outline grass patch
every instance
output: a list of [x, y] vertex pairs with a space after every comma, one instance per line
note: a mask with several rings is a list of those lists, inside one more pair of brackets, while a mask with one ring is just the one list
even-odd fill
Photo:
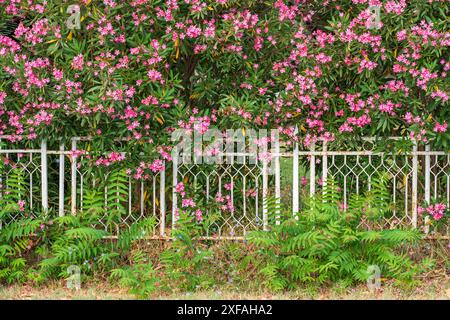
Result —
[[[174, 294], [164, 294], [156, 292], [150, 295], [147, 299], [194, 300], [218, 300], [237, 299], [276, 300], [280, 299], [287, 300], [303, 300], [307, 299], [322, 300], [384, 300], [388, 299], [403, 300], [450, 300], [450, 277], [445, 275], [431, 280], [423, 280], [415, 288], [400, 288], [389, 283], [384, 283], [378, 291], [372, 292], [364, 285], [347, 288], [336, 285], [330, 288], [324, 288], [304, 287], [294, 291], [274, 293], [263, 290], [246, 290], [235, 286], [231, 284], [208, 290], [193, 292], [181, 292]], [[90, 283], [84, 284], [80, 290], [67, 289], [64, 282], [55, 282], [39, 288], [23, 285], [13, 285], [0, 288], [0, 300], [7, 300], [95, 300], [125, 300], [136, 299], [137, 297], [128, 293], [128, 289], [110, 285], [106, 282]]]

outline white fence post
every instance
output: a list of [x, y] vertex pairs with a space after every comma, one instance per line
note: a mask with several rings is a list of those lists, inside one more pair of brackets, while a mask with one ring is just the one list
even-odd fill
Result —
[[128, 180], [128, 214], [132, 215], [132, 179], [131, 175], [129, 175]]
[[77, 189], [76, 175], [77, 165], [77, 157], [75, 153], [77, 147], [76, 145], [77, 143], [75, 139], [72, 139], [72, 144], [71, 149], [73, 153], [71, 159], [71, 215], [75, 215], [76, 211], [76, 207]]
[[263, 230], [266, 231], [268, 230], [268, 209], [267, 204], [268, 184], [268, 173], [267, 162], [264, 158], [263, 161]]
[[41, 142], [41, 193], [42, 209], [44, 213], [48, 213], [48, 175], [47, 154], [47, 142], [44, 138]]
[[164, 168], [160, 173], [160, 236], [163, 237], [165, 236], [165, 217], [166, 213], [165, 202], [165, 168], [166, 164], [164, 161]]
[[418, 180], [418, 166], [417, 145], [417, 141], [415, 141], [414, 144], [413, 149], [412, 168], [413, 172], [412, 179], [412, 196], [411, 194], [412, 200], [412, 223], [414, 228], [417, 228], [417, 206]]
[[177, 204], [177, 199], [176, 186], [178, 183], [177, 179], [178, 169], [178, 154], [176, 154], [173, 158], [173, 162], [172, 160], [173, 165], [172, 184], [172, 230], [174, 229], [176, 220]]
[[60, 217], [64, 216], [64, 163], [65, 159], [64, 150], [64, 143], [61, 143], [60, 147], [59, 164], [59, 215]]
[[[430, 145], [427, 144], [425, 147], [426, 154], [425, 155], [425, 184], [424, 197], [427, 204], [429, 205], [431, 200], [431, 171], [430, 150], [431, 150]], [[424, 222], [425, 224], [425, 228], [424, 230], [427, 235], [429, 232], [429, 216], [427, 215]]]
[[327, 144], [327, 141], [323, 141], [323, 145], [322, 162], [322, 183], [323, 189], [324, 191], [327, 183], [328, 169]]
[[292, 208], [293, 214], [298, 220], [299, 204], [299, 147], [297, 142], [295, 142], [293, 154], [293, 184], [292, 195], [293, 199]]
[[313, 143], [310, 148], [311, 153], [310, 154], [310, 195], [311, 197], [314, 195], [315, 191], [315, 156], [312, 152], [316, 151], [315, 150], [315, 143]]
[[281, 202], [281, 187], [280, 166], [280, 145], [278, 140], [275, 141], [276, 146], [275, 151], [276, 152], [275, 159], [275, 194], [277, 206], [276, 213], [276, 225], [280, 225], [280, 211], [279, 206]]

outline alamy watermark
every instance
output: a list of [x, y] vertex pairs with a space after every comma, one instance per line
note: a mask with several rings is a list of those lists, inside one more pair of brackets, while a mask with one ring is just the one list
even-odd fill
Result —
[[81, 27], [81, 21], [80, 6], [75, 4], [73, 5], [69, 5], [66, 11], [70, 15], [68, 19], [66, 20], [66, 24], [67, 28], [72, 30], [75, 29], [80, 29]]
[[367, 23], [367, 28], [372, 29], [380, 29], [382, 25], [381, 22], [381, 17], [380, 13], [381, 7], [379, 6], [369, 6], [369, 8], [368, 9], [370, 13], [370, 17]]
[[72, 265], [67, 268], [68, 279], [67, 277], [66, 282], [66, 287], [69, 289], [76, 290], [80, 290], [81, 286], [81, 270], [79, 266], [75, 265]]
[[367, 286], [370, 291], [372, 293], [381, 288], [381, 271], [379, 266], [377, 265], [369, 265], [367, 269], [367, 274], [368, 272], [369, 276], [367, 280]]

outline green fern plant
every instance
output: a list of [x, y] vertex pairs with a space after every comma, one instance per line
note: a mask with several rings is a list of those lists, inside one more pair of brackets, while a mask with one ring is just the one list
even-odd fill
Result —
[[[17, 166], [13, 166], [8, 173], [4, 175], [6, 182], [2, 189], [2, 195], [0, 199], [0, 283], [5, 282], [10, 284], [16, 282], [24, 282], [27, 278], [28, 263], [25, 255], [35, 246], [35, 239], [42, 223], [42, 219], [33, 219], [26, 217], [29, 213], [29, 211], [24, 204], [20, 205], [21, 202], [25, 203], [27, 188], [28, 184], [25, 180], [24, 172]], [[5, 173], [5, 165], [3, 159], [0, 159], [0, 173]]]
[[36, 212], [31, 215], [28, 207], [19, 205], [19, 201], [26, 199], [28, 187], [23, 170], [14, 167], [4, 175], [4, 162], [0, 160], [0, 171], [6, 179], [0, 200], [0, 220], [2, 224], [0, 230], [0, 282], [11, 283], [31, 280], [38, 283], [51, 279], [67, 278], [68, 274], [68, 268], [73, 265], [80, 267], [82, 274], [86, 276], [107, 273], [125, 263], [129, 263], [134, 244], [149, 236], [154, 234], [155, 219], [151, 217], [142, 219], [129, 227], [120, 229], [117, 239], [111, 238], [126, 211], [125, 206], [128, 195], [128, 179], [124, 170], [114, 169], [105, 183], [109, 186], [104, 194], [104, 185], [91, 187], [85, 186], [83, 197], [83, 209], [75, 215], [70, 215], [54, 218], [52, 213], [40, 214]]
[[[270, 231], [255, 231], [248, 234], [248, 241], [261, 248], [258, 254], [267, 262], [261, 271], [267, 286], [273, 290], [292, 289], [299, 285], [312, 283], [325, 284], [338, 281], [349, 285], [366, 281], [369, 277], [368, 266], [375, 265], [380, 267], [383, 277], [394, 278], [402, 281], [410, 280], [416, 271], [415, 266], [405, 253], [399, 251], [403, 245], [416, 243], [422, 236], [415, 230], [366, 230], [359, 228], [362, 217], [369, 214], [373, 217], [382, 216], [389, 206], [386, 200], [389, 196], [383, 177], [378, 177], [375, 182], [377, 189], [373, 189], [362, 196], [355, 196], [349, 202], [349, 208], [343, 213], [339, 206], [340, 198], [337, 187], [333, 181], [327, 181], [322, 192], [309, 200], [305, 209], [295, 217], [290, 213], [281, 213], [279, 226], [272, 223]], [[274, 198], [266, 202], [269, 214], [272, 218], [280, 213]]]
[[130, 289], [130, 293], [134, 294], [141, 298], [146, 298], [158, 288], [159, 280], [157, 273], [151, 261], [146, 256], [142, 250], [137, 250], [132, 253], [130, 260], [130, 265], [124, 267], [113, 269], [110, 276], [111, 279], [118, 279], [120, 284]]
[[126, 215], [127, 211], [126, 206], [129, 192], [128, 188], [129, 178], [124, 169], [115, 169], [110, 173], [106, 182], [107, 189], [106, 192], [106, 207], [107, 217], [106, 222], [109, 226], [113, 226], [113, 225], [117, 228], [121, 223], [122, 217]]
[[207, 288], [212, 285], [213, 281], [209, 275], [202, 271], [207, 261], [212, 258], [213, 253], [208, 247], [201, 243], [200, 237], [203, 229], [203, 225], [197, 222], [193, 216], [187, 212], [180, 212], [176, 222], [176, 226], [172, 231], [172, 241], [171, 246], [160, 254], [160, 260], [165, 272], [165, 281], [163, 285], [167, 289], [172, 291], [175, 283], [176, 287], [191, 291], [201, 288]]
[[116, 169], [111, 172], [108, 177], [107, 182], [107, 195], [106, 195], [108, 207], [109, 210], [116, 211], [122, 214], [126, 212], [125, 206], [128, 196], [128, 176], [124, 169]]
[[15, 282], [21, 283], [26, 281], [28, 277], [28, 270], [29, 266], [28, 259], [30, 254], [37, 246], [39, 242], [39, 238], [43, 228], [45, 221], [39, 218], [25, 218], [14, 220], [0, 230], [0, 282], [14, 283]]
[[98, 189], [94, 188], [90, 188], [85, 191], [83, 195], [83, 205], [84, 211], [95, 215], [98, 216], [102, 215], [105, 211], [105, 200], [103, 194]]
[[[142, 257], [141, 251], [134, 251], [129, 260], [128, 265], [112, 270], [111, 279], [118, 279], [121, 284], [130, 288], [130, 292], [136, 294], [140, 297], [145, 298], [157, 289], [172, 292], [181, 289], [192, 291], [201, 288], [209, 288], [214, 282], [213, 277], [205, 271], [205, 267], [208, 261], [213, 255], [212, 251], [205, 245], [201, 243], [200, 235], [202, 234], [203, 226], [197, 222], [191, 214], [185, 212], [181, 212], [176, 222], [176, 226], [172, 231], [172, 242], [159, 256], [158, 264], [155, 268], [149, 259]], [[122, 235], [118, 241], [119, 248], [130, 248], [129, 244], [132, 242], [129, 236]], [[138, 236], [133, 227], [128, 230], [133, 237]], [[159, 270], [157, 274], [155, 270]]]
[[72, 265], [79, 266], [83, 274], [91, 274], [102, 267], [99, 260], [102, 255], [108, 252], [108, 247], [104, 238], [109, 235], [98, 222], [99, 216], [91, 212], [80, 212], [75, 216], [56, 217], [52, 222], [52, 227], [46, 234], [48, 240], [41, 247], [46, 249], [41, 251], [43, 255], [39, 265], [38, 271], [44, 279], [52, 278], [68, 277], [67, 270]]
[[[25, 178], [24, 170], [17, 165], [15, 165], [10, 169], [9, 173], [5, 174], [4, 177], [6, 181], [1, 191], [2, 196], [0, 198], [0, 224], [5, 225], [29, 213], [26, 207], [26, 202], [28, 186], [29, 185]], [[0, 172], [5, 173], [5, 166], [2, 159], [0, 159]], [[20, 202], [24, 202], [21, 208]]]

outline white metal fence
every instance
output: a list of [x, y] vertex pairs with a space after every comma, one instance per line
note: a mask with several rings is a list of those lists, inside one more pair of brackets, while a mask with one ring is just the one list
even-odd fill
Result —
[[[205, 220], [211, 217], [205, 237], [217, 239], [240, 239], [250, 230], [268, 227], [267, 210], [264, 206], [264, 198], [271, 196], [279, 198], [287, 210], [300, 211], [306, 198], [320, 191], [322, 183], [331, 177], [337, 182], [342, 193], [342, 204], [344, 208], [351, 194], [359, 194], [372, 188], [372, 180], [377, 173], [383, 172], [389, 174], [389, 187], [392, 198], [388, 200], [393, 204], [391, 214], [379, 220], [378, 227], [389, 228], [400, 226], [421, 227], [424, 222], [417, 210], [418, 205], [436, 199], [450, 205], [450, 154], [443, 151], [433, 151], [426, 145], [423, 151], [414, 146], [413, 151], [391, 154], [363, 148], [352, 151], [334, 150], [322, 142], [307, 150], [300, 150], [297, 145], [292, 150], [272, 153], [271, 169], [265, 163], [228, 163], [216, 165], [182, 163], [181, 156], [166, 164], [166, 169], [144, 181], [128, 177], [127, 188], [126, 212], [122, 215], [120, 227], [125, 227], [146, 216], [154, 216], [159, 224], [154, 238], [168, 238], [168, 230], [176, 219], [177, 210], [182, 209], [180, 195], [174, 191], [178, 182], [184, 182], [188, 190], [194, 190], [196, 205], [203, 210]], [[29, 208], [28, 215], [49, 211], [59, 215], [74, 214], [82, 210], [85, 189], [89, 187], [89, 177], [93, 175], [89, 168], [83, 167], [83, 155], [74, 153], [83, 139], [73, 138], [70, 147], [62, 145], [55, 150], [48, 150], [46, 140], [42, 141], [40, 149], [16, 149], [9, 143], [7, 148], [0, 149], [3, 164], [0, 174], [0, 198], [4, 196], [5, 187], [13, 169], [19, 168], [25, 178], [27, 191], [25, 200]], [[102, 192], [107, 193], [108, 186], [104, 184]], [[255, 155], [239, 154], [245, 158]], [[109, 204], [105, 195], [105, 208]], [[18, 213], [15, 218], [19, 218], [22, 213]]]

